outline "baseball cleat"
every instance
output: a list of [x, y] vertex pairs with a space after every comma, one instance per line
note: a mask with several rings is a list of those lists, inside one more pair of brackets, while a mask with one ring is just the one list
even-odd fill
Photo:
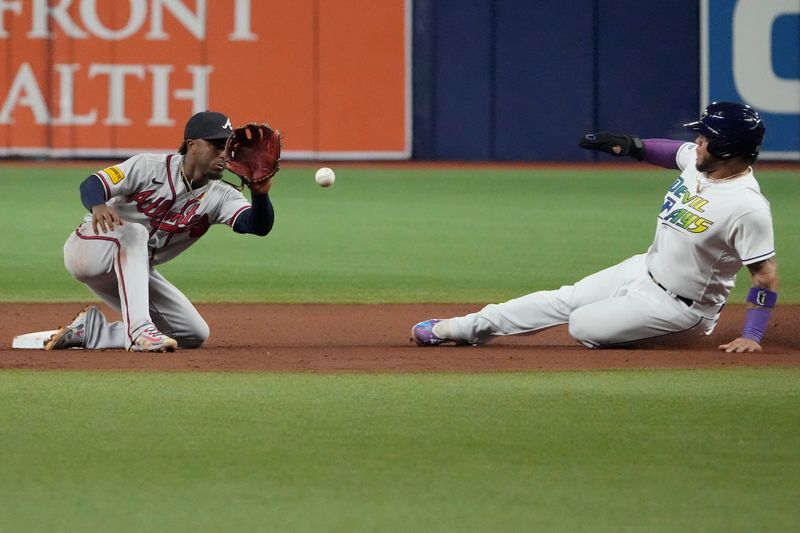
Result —
[[177, 346], [177, 341], [165, 335], [153, 326], [149, 326], [144, 328], [128, 350], [134, 352], [173, 352]]
[[87, 308], [80, 312], [73, 320], [70, 324], [62, 327], [51, 336], [46, 342], [44, 348], [46, 350], [57, 350], [75, 348], [85, 348], [85, 332]]
[[419, 346], [436, 346], [449, 341], [449, 339], [440, 338], [433, 332], [433, 328], [437, 323], [441, 322], [441, 319], [430, 319], [416, 324], [411, 331], [411, 340]]

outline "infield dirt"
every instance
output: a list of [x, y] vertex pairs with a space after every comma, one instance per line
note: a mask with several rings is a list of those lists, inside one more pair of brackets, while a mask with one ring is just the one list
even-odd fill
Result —
[[[170, 354], [139, 354], [116, 350], [99, 351], [67, 350], [62, 351], [16, 350], [11, 348], [13, 336], [23, 333], [53, 329], [69, 321], [84, 305], [76, 303], [2, 303], [0, 312], [0, 369], [231, 371], [354, 372], [489, 372], [543, 370], [586, 370], [640, 368], [711, 368], [745, 366], [800, 366], [800, 343], [797, 339], [797, 326], [800, 322], [800, 306], [784, 306], [776, 308], [761, 353], [728, 354], [718, 351], [717, 346], [738, 336], [743, 319], [744, 306], [727, 306], [713, 335], [709, 337], [668, 337], [621, 349], [587, 350], [568, 337], [566, 326], [557, 326], [534, 335], [499, 338], [482, 347], [418, 347], [409, 341], [410, 327], [420, 320], [461, 315], [479, 309], [477, 305], [423, 304], [360, 305], [272, 304], [210, 304], [197, 306], [211, 327], [211, 337], [204, 347], [194, 350], [180, 350]], [[110, 319], [119, 316], [101, 305]]]

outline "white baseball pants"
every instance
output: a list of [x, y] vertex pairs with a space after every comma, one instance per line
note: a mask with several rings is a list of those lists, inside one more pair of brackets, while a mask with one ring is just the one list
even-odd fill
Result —
[[717, 319], [705, 317], [701, 312], [670, 296], [649, 277], [645, 264], [645, 254], [634, 256], [619, 264], [591, 275], [572, 285], [549, 291], [540, 291], [499, 304], [490, 304], [475, 313], [449, 319], [447, 323], [451, 339], [479, 345], [496, 336], [530, 334], [552, 326], [568, 323], [570, 336], [588, 347], [603, 347], [691, 330], [710, 335]]

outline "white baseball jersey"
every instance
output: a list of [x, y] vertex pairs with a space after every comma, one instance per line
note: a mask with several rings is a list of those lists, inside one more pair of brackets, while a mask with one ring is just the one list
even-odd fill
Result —
[[[161, 264], [173, 258], [193, 244], [214, 224], [226, 224], [232, 227], [237, 217], [250, 205], [241, 192], [223, 183], [213, 180], [201, 188], [189, 190], [179, 171], [183, 156], [176, 154], [138, 154], [120, 164], [106, 168], [95, 173], [106, 188], [107, 204], [117, 210], [123, 221], [137, 223], [146, 227], [150, 235], [148, 243], [151, 264]], [[84, 220], [91, 221], [92, 216], [89, 212]]]
[[767, 259], [775, 255], [772, 219], [768, 201], [763, 197], [751, 169], [743, 175], [731, 179], [713, 180], [695, 168], [697, 145], [685, 142], [677, 152], [676, 161], [682, 172], [669, 188], [660, 212], [654, 241], [647, 254], [646, 264], [653, 277], [670, 291], [699, 303], [703, 307], [722, 306], [734, 286], [736, 274], [742, 266]]

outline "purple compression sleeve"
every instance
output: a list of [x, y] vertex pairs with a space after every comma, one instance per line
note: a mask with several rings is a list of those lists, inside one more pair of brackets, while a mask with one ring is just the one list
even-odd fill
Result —
[[746, 309], [746, 316], [742, 336], [760, 343], [767, 329], [768, 323], [772, 309], [776, 306], [778, 297], [777, 293], [764, 288], [752, 287], [747, 296], [746, 301], [757, 306]]
[[643, 161], [666, 168], [675, 169], [679, 168], [676, 162], [676, 156], [679, 149], [686, 141], [681, 141], [666, 139], [643, 139], [644, 146]]
[[771, 309], [762, 307], [757, 308], [747, 308], [746, 315], [742, 336], [744, 338], [750, 339], [760, 343], [763, 337], [766, 332], [771, 313]]

